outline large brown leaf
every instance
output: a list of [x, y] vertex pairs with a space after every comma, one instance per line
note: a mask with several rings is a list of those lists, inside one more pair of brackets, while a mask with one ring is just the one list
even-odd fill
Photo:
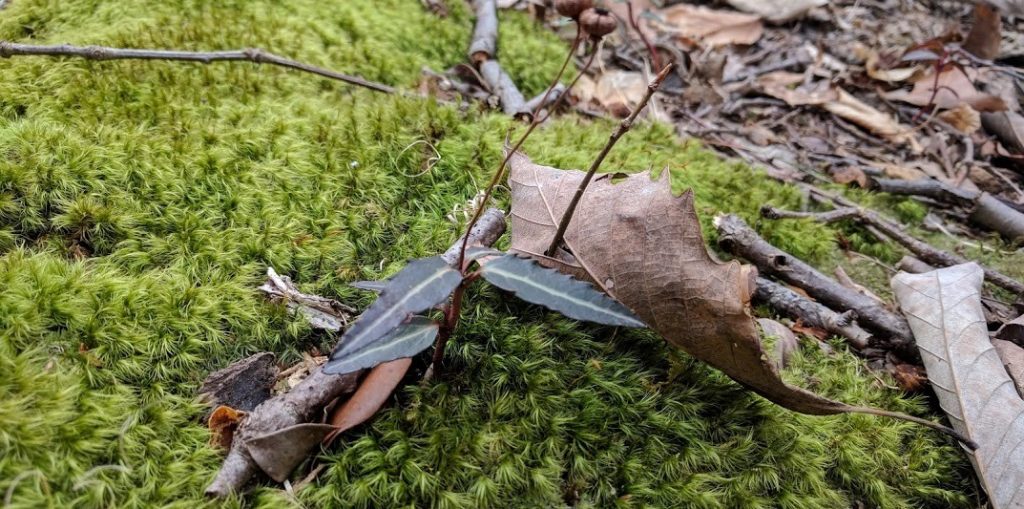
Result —
[[595, 178], [584, 195], [564, 237], [568, 251], [562, 250], [553, 259], [542, 256], [561, 216], [583, 176], [583, 172], [562, 170], [534, 164], [525, 156], [517, 153], [510, 159], [512, 198], [512, 250], [533, 256], [545, 264], [582, 278], [591, 279], [635, 312], [669, 342], [726, 373], [730, 377], [776, 403], [795, 411], [819, 415], [846, 412], [854, 409], [783, 382], [760, 342], [757, 328], [748, 310], [757, 270], [736, 262], [722, 263], [712, 258], [706, 249], [694, 208], [692, 191], [673, 197], [666, 170], [657, 181], [646, 172], [629, 176], [613, 184], [609, 176]]
[[894, 293], [912, 329], [931, 383], [942, 407], [957, 430], [978, 444], [978, 450], [968, 453], [994, 508], [1024, 508], [1024, 404], [994, 347], [989, 340], [980, 298], [983, 275], [982, 268], [973, 262], [918, 274], [899, 273], [892, 281]]

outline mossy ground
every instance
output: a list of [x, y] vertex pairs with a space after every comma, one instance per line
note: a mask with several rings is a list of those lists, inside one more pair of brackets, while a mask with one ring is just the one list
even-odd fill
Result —
[[[408, 259], [443, 250], [461, 230], [445, 216], [473, 195], [495, 166], [509, 121], [497, 114], [459, 111], [430, 101], [384, 96], [284, 70], [241, 63], [206, 66], [158, 62], [106, 62], [19, 58], [0, 62], [0, 492], [11, 507], [196, 507], [219, 464], [194, 397], [205, 374], [255, 351], [270, 349], [288, 363], [313, 346], [327, 348], [333, 341], [265, 303], [254, 290], [269, 264], [310, 290], [362, 306], [370, 300], [344, 283], [389, 276]], [[808, 417], [781, 410], [645, 332], [620, 332], [576, 324], [478, 288], [470, 295], [464, 321], [447, 354], [445, 376], [425, 386], [409, 383], [372, 423], [353, 431], [319, 459], [330, 466], [317, 482], [293, 496], [271, 485], [229, 505], [355, 507], [848, 507], [856, 501], [879, 507], [968, 507], [976, 497], [968, 463], [944, 437], [911, 424], [863, 416]], [[338, 2], [14, 0], [0, 15], [0, 40], [205, 50], [255, 46], [399, 86], [412, 86], [422, 65], [441, 70], [462, 60], [472, 18], [462, 1], [450, 1], [453, 15], [444, 21], [425, 13], [416, 0], [347, 0]], [[630, 133], [608, 158], [607, 171], [670, 167], [677, 188], [692, 186], [706, 227], [715, 212], [737, 212], [754, 221], [760, 203], [796, 207], [799, 193], [675, 138], [668, 127], [644, 126]], [[834, 356], [824, 356], [811, 344], [788, 376], [822, 394], [845, 401], [934, 416], [924, 398], [905, 396], [868, 372], [839, 345]], [[559, 63], [565, 46], [521, 15], [503, 14], [501, 57], [527, 93], [540, 91]], [[606, 139], [611, 125], [569, 117], [540, 129], [525, 148], [538, 162], [563, 167], [584, 167]], [[835, 263], [834, 230], [804, 222], [761, 222], [756, 225], [770, 239], [808, 261]], [[425, 154], [416, 140], [433, 142], [442, 160], [418, 177]]]

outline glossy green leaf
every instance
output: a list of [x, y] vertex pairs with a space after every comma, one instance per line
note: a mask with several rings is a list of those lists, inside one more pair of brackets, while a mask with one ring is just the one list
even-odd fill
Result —
[[350, 352], [343, 351], [338, 356], [333, 355], [323, 368], [326, 373], [333, 374], [342, 374], [365, 368], [369, 368], [385, 362], [404, 357], [411, 357], [419, 353], [432, 344], [439, 331], [439, 325], [436, 321], [420, 316], [415, 316], [407, 322], [400, 325], [384, 337], [361, 349]]

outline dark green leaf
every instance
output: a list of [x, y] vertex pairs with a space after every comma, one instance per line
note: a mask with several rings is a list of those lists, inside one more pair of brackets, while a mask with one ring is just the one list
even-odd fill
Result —
[[385, 362], [404, 357], [412, 357], [427, 348], [434, 340], [438, 333], [439, 325], [436, 321], [420, 316], [415, 316], [409, 321], [399, 326], [386, 336], [361, 349], [350, 352], [343, 348], [336, 352], [323, 368], [324, 372], [331, 374], [342, 374], [365, 368], [369, 368]]
[[411, 315], [431, 308], [443, 302], [462, 281], [461, 273], [450, 267], [440, 256], [414, 260], [388, 281], [377, 299], [346, 332], [331, 356], [331, 360], [341, 359], [346, 354], [362, 349], [388, 334]]
[[617, 326], [640, 327], [646, 326], [634, 313], [617, 301], [593, 288], [590, 284], [573, 278], [554, 270], [545, 268], [530, 260], [507, 254], [499, 258], [490, 261], [482, 267], [481, 274], [487, 281], [502, 289], [513, 292], [521, 299], [544, 306], [573, 319]]
[[367, 281], [357, 281], [349, 283], [349, 286], [362, 290], [376, 292], [374, 293], [379, 293], [385, 289], [389, 281], [372, 280]]

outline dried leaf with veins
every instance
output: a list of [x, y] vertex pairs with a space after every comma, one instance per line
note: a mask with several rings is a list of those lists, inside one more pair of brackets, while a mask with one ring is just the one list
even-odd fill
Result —
[[726, 373], [735, 380], [784, 407], [808, 414], [832, 414], [850, 411], [851, 407], [786, 384], [780, 379], [774, 363], [762, 348], [755, 323], [747, 310], [757, 270], [736, 262], [720, 263], [707, 253], [693, 205], [692, 191], [673, 197], [665, 170], [659, 180], [652, 180], [648, 172], [635, 174], [613, 184], [608, 177], [595, 178], [584, 195], [565, 235], [566, 248], [549, 259], [542, 255], [556, 228], [559, 220], [584, 174], [580, 171], [566, 171], [534, 164], [519, 152], [510, 158], [512, 198], [512, 250], [536, 257], [543, 263], [583, 279], [591, 275], [593, 280], [637, 314], [668, 341]]
[[913, 332], [931, 382], [941, 405], [956, 429], [979, 444], [978, 449], [969, 455], [994, 509], [1024, 507], [1024, 404], [989, 338], [980, 299], [983, 271], [977, 264], [967, 263], [920, 274], [899, 273], [892, 281], [893, 290]]

